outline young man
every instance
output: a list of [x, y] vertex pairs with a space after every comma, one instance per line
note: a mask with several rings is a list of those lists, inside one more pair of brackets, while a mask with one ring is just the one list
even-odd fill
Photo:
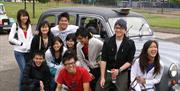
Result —
[[90, 85], [93, 91], [95, 91], [95, 87], [98, 80], [100, 76], [100, 70], [98, 61], [100, 60], [100, 54], [102, 49], [103, 43], [103, 42], [98, 39], [93, 37], [90, 31], [92, 30], [89, 29], [79, 28], [78, 30], [77, 28], [76, 36], [79, 41], [79, 43], [77, 45], [77, 51], [76, 49], [77, 53], [78, 61], [80, 62], [82, 66], [86, 68], [94, 78], [91, 82]]
[[64, 67], [59, 73], [57, 77], [57, 81], [56, 79], [57, 84], [56, 91], [61, 91], [62, 87], [62, 84], [66, 85], [68, 87], [68, 91], [91, 91], [90, 86], [89, 88], [89, 83], [91, 80], [92, 79], [90, 75], [87, 70], [82, 67], [76, 66], [75, 61], [76, 63], [77, 58], [75, 54], [72, 50], [67, 50], [64, 55], [63, 57], [63, 61], [62, 61], [64, 65]]
[[[100, 81], [96, 89], [96, 91], [108, 91], [110, 87], [111, 87], [115, 86], [116, 90], [119, 91], [127, 91], [128, 89], [128, 69], [131, 65], [131, 63], [134, 57], [135, 51], [135, 46], [134, 41], [130, 39], [125, 36], [125, 32], [127, 31], [127, 24], [125, 20], [121, 19], [117, 20], [114, 26], [115, 35], [105, 40], [104, 43], [102, 50], [102, 61], [100, 62], [100, 66], [101, 74]], [[113, 84], [111, 76], [114, 78], [116, 78], [115, 82]], [[111, 71], [112, 72], [107, 72], [107, 71]], [[111, 91], [115, 91], [115, 88], [114, 90]]]
[[33, 60], [28, 63], [25, 67], [23, 75], [22, 87], [22, 91], [50, 91], [50, 73], [49, 68], [44, 60], [44, 54], [39, 52], [35, 52], [33, 56]]
[[78, 26], [73, 25], [69, 25], [69, 14], [66, 12], [62, 13], [61, 13], [58, 18], [58, 23], [59, 25], [54, 26], [56, 27], [51, 28], [51, 32], [55, 35], [53, 36], [57, 36], [61, 38], [64, 43], [64, 45], [65, 43], [66, 45], [65, 40], [68, 34], [73, 33], [75, 33], [78, 27]]

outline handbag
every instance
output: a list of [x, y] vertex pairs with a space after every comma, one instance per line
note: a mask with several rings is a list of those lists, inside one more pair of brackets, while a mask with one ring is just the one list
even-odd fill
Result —
[[[18, 24], [16, 22], [16, 31], [13, 38], [17, 40], [18, 40]], [[11, 45], [15, 45], [13, 42], [9, 41], [9, 42]]]
[[[134, 82], [138, 79], [136, 77], [130, 85], [128, 91], [137, 91], [133, 88], [139, 83], [136, 83], [133, 87]], [[143, 91], [147, 91], [147, 90], [144, 84], [141, 85], [145, 88]]]

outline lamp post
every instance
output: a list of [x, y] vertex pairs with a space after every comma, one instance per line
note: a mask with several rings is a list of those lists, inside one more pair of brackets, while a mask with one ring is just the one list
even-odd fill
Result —
[[27, 6], [26, 8], [26, 0], [24, 0], [24, 8], [26, 11]]
[[161, 3], [161, 12], [163, 15], [164, 9], [164, 0], [162, 0]]
[[35, 18], [35, 0], [33, 0], [33, 18]]

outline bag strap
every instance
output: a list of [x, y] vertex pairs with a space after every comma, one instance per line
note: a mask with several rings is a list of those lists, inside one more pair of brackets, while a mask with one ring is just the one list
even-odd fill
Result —
[[144, 91], [147, 91], [146, 87], [143, 83], [142, 86], [144, 87]]
[[16, 21], [16, 29], [17, 39], [18, 41], [18, 23]]
[[[130, 87], [131, 88], [135, 89], [133, 88], [138, 84], [136, 83], [132, 88], [132, 86], [137, 79], [136, 77], [130, 85], [129, 91], [130, 91]], [[142, 86], [144, 87], [144, 91], [147, 91], [146, 87], [143, 83]]]
[[39, 42], [39, 52], [41, 49], [41, 44], [42, 46], [41, 41], [41, 37], [40, 35]]
[[134, 87], [139, 83], [136, 83], [132, 88], [132, 86], [135, 82], [137, 79], [138, 78], [135, 78], [130, 85], [129, 90], [128, 91], [134, 90], [135, 91]]
[[16, 23], [16, 31], [18, 31], [18, 23]]

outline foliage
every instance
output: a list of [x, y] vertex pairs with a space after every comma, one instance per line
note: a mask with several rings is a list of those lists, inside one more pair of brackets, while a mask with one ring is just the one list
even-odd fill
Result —
[[49, 0], [37, 0], [41, 3], [45, 3], [49, 2]]
[[176, 4], [180, 4], [180, 0], [170, 0], [170, 2]]

